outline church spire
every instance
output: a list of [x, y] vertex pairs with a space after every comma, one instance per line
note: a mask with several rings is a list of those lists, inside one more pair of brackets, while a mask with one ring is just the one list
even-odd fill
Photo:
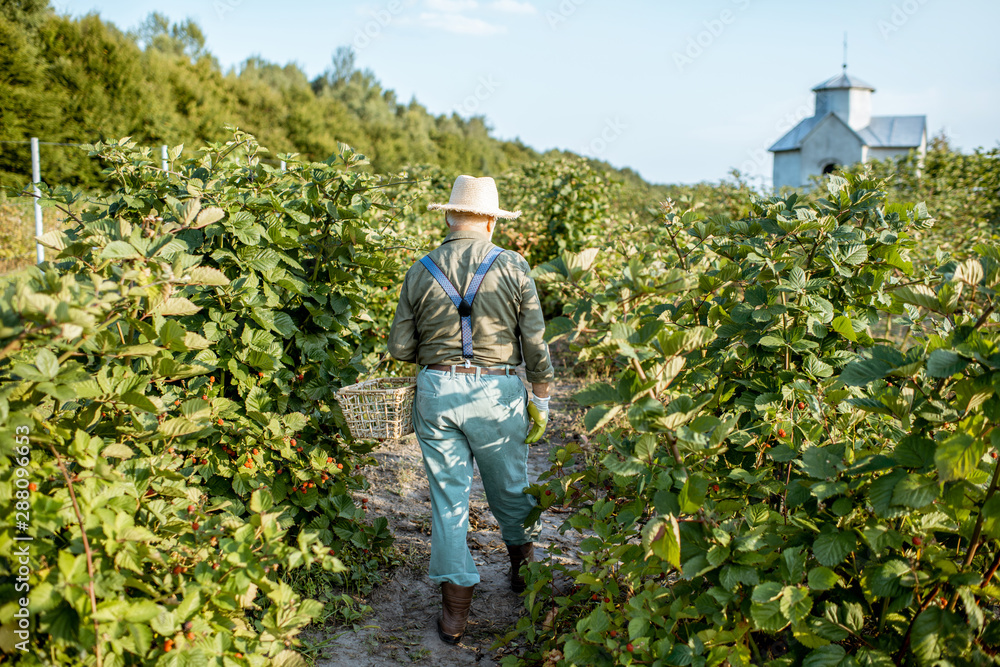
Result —
[[846, 73], [847, 67], [848, 43], [847, 34], [846, 30], [844, 34], [843, 51], [843, 62], [842, 66], [844, 73]]

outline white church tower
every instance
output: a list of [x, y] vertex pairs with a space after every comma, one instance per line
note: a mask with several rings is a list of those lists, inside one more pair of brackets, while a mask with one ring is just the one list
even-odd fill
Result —
[[872, 94], [875, 89], [869, 84], [846, 73], [846, 65], [843, 72], [813, 88], [815, 95], [815, 111], [813, 116], [802, 121], [769, 149], [774, 155], [773, 182], [775, 188], [808, 186], [812, 176], [831, 172], [841, 166], [905, 154], [916, 149], [922, 156], [927, 151], [926, 116], [872, 116]]

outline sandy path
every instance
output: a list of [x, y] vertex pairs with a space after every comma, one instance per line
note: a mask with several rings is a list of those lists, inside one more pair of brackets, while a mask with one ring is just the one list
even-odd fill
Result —
[[[452, 667], [475, 665], [486, 667], [498, 664], [504, 650], [493, 651], [493, 643], [507, 632], [525, 612], [522, 598], [510, 591], [508, 582], [509, 560], [496, 523], [489, 510], [477, 471], [471, 496], [469, 544], [483, 580], [475, 592], [466, 635], [458, 646], [445, 645], [437, 636], [434, 623], [440, 612], [440, 589], [425, 577], [430, 549], [430, 500], [419, 447], [413, 435], [403, 440], [385, 444], [373, 454], [380, 464], [367, 470], [372, 487], [368, 493], [369, 517], [386, 516], [405, 563], [394, 572], [390, 581], [373, 592], [366, 602], [374, 611], [355, 627], [313, 627], [304, 634], [313, 641], [333, 640], [316, 663], [317, 667], [380, 667], [405, 664], [416, 664]], [[548, 454], [578, 432], [582, 414], [568, 397], [580, 388], [581, 383], [561, 381], [554, 386], [550, 424], [546, 434], [550, 441], [531, 447], [529, 455], [529, 478], [533, 481], [549, 467]], [[545, 555], [539, 548], [558, 543], [565, 551], [574, 552], [574, 534], [560, 535], [557, 529], [563, 519], [561, 514], [545, 513], [541, 538], [536, 543], [536, 559]]]

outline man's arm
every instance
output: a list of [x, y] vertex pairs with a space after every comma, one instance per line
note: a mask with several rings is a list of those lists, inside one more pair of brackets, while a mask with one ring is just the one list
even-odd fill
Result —
[[394, 358], [403, 362], [416, 363], [416, 353], [419, 340], [417, 335], [414, 314], [408, 297], [407, 280], [404, 280], [387, 343], [388, 352]]
[[544, 340], [545, 325], [540, 302], [533, 280], [526, 273], [522, 275], [521, 290], [521, 303], [519, 317], [519, 326], [521, 334], [522, 355], [525, 363], [527, 380], [532, 384], [534, 394], [540, 398], [548, 396], [548, 383], [554, 379], [554, 373], [547, 345]]

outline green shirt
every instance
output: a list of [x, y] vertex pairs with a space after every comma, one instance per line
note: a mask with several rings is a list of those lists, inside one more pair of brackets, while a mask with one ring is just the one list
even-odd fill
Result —
[[[554, 374], [547, 346], [543, 338], [545, 325], [540, 304], [527, 261], [514, 251], [506, 250], [498, 256], [483, 280], [473, 303], [472, 319], [473, 365], [484, 367], [516, 366], [525, 361], [527, 380], [532, 383], [546, 383], [553, 380]], [[388, 351], [397, 360], [424, 365], [463, 365], [460, 317], [452, 301], [425, 267], [418, 261], [407, 271], [388, 341]], [[442, 245], [428, 253], [460, 293], [464, 294], [477, 268], [493, 246], [486, 232], [464, 230], [449, 232]]]

